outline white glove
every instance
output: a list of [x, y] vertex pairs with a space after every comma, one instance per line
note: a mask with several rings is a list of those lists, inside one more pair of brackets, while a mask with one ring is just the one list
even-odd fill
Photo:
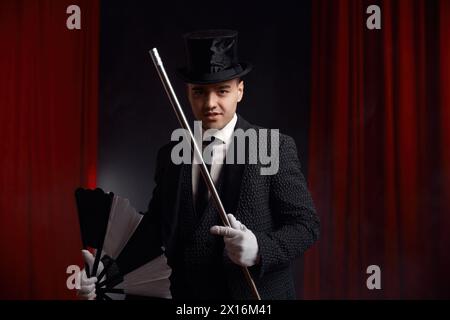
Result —
[[[104, 268], [103, 264], [100, 260], [98, 267], [96, 275], [89, 278], [87, 276], [85, 268], [81, 271], [80, 280], [80, 288], [77, 292], [78, 298], [85, 300], [91, 300], [95, 299], [96, 295], [95, 288], [95, 284], [98, 280], [98, 276]], [[89, 269], [92, 273], [95, 257], [87, 250], [82, 250], [82, 253], [84, 260], [89, 267]]]
[[236, 219], [232, 214], [228, 214], [228, 218], [232, 227], [216, 226], [211, 227], [210, 232], [215, 235], [224, 236], [225, 249], [229, 258], [235, 263], [241, 266], [249, 267], [259, 263], [258, 245], [256, 237], [251, 230], [247, 229], [246, 226]]

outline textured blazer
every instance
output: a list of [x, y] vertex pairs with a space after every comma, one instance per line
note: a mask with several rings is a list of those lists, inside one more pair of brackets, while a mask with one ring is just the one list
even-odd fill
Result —
[[[295, 290], [291, 266], [295, 258], [301, 256], [319, 237], [319, 221], [301, 169], [294, 140], [287, 135], [279, 134], [279, 169], [275, 175], [261, 175], [260, 169], [264, 164], [223, 164], [217, 188], [226, 211], [232, 213], [256, 235], [259, 248], [260, 260], [259, 264], [249, 268], [262, 299], [295, 299]], [[176, 142], [172, 142], [159, 149], [155, 179], [156, 185], [147, 211], [143, 220], [147, 226], [145, 233], [148, 243], [152, 245], [164, 246], [168, 261], [173, 270], [171, 281], [173, 298], [188, 299], [228, 298], [233, 299], [252, 299], [251, 294], [240, 268], [229, 260], [223, 250], [223, 238], [209, 234], [209, 228], [213, 225], [219, 223], [218, 213], [211, 201], [204, 213], [196, 213], [192, 202], [191, 165], [187, 164], [175, 165], [171, 160], [171, 151]], [[235, 129], [260, 129], [239, 116]], [[216, 295], [218, 289], [226, 295]]]

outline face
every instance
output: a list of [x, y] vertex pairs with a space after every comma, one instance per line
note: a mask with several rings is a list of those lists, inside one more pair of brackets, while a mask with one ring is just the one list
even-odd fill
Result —
[[219, 129], [223, 128], [233, 117], [236, 111], [237, 105], [242, 99], [244, 90], [244, 82], [236, 79], [212, 84], [201, 85], [195, 84], [187, 84], [188, 98], [194, 115], [197, 120], [202, 121], [202, 125], [204, 129], [211, 129], [209, 128]]

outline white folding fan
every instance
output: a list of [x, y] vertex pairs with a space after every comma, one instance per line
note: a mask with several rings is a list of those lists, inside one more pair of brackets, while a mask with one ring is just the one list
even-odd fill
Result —
[[102, 255], [96, 255], [92, 272], [86, 270], [88, 274], [96, 274], [100, 259], [104, 265], [103, 271], [98, 275], [99, 279], [96, 284], [97, 299], [102, 299], [106, 300], [115, 299], [142, 298], [171, 298], [169, 277], [171, 272], [162, 248], [157, 245], [156, 231], [151, 228], [151, 217], [137, 212], [130, 204], [128, 200], [111, 193], [106, 193], [99, 188], [92, 190], [78, 188], [75, 194], [77, 203], [83, 246], [94, 248]]

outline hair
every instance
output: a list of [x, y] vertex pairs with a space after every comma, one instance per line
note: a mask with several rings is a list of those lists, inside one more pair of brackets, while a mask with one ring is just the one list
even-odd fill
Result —
[[241, 81], [242, 81], [244, 80], [240, 77], [238, 77], [234, 79], [237, 80], [237, 85], [239, 85]]
[[[237, 85], [239, 85], [242, 80], [243, 82], [243, 78], [241, 77], [236, 77], [238, 78], [234, 78], [227, 81], [236, 80], [237, 80]], [[187, 87], [189, 83], [187, 82], [185, 82], [186, 87]]]

